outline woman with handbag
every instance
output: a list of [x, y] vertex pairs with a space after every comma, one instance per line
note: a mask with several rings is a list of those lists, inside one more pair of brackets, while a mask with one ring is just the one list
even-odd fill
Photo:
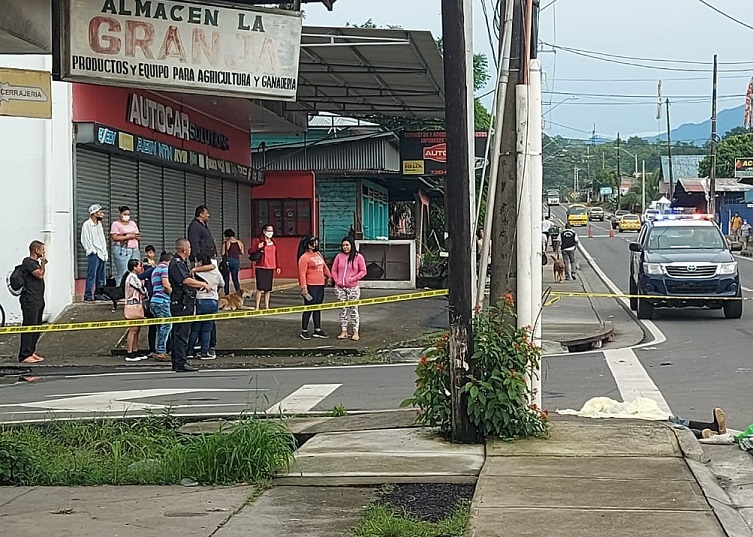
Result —
[[[124, 307], [124, 315], [127, 320], [143, 319], [145, 317], [144, 302], [148, 295], [139, 277], [143, 270], [142, 262], [138, 259], [129, 259], [127, 266], [128, 272], [123, 282], [126, 305]], [[126, 341], [126, 349], [127, 353], [125, 359], [128, 362], [134, 362], [148, 359], [147, 353], [139, 351], [139, 342], [140, 326], [133, 326], [128, 329]]]
[[250, 254], [250, 260], [256, 263], [255, 271], [256, 281], [256, 310], [260, 309], [262, 296], [264, 296], [265, 305], [265, 309], [269, 309], [270, 305], [270, 295], [272, 291], [274, 275], [279, 275], [281, 271], [277, 263], [276, 245], [273, 239], [274, 234], [274, 230], [273, 226], [268, 224], [262, 230], [262, 237], [260, 237], [256, 250]]
[[240, 265], [240, 258], [245, 252], [245, 247], [242, 241], [238, 240], [233, 229], [226, 229], [224, 232], [224, 239], [221, 250], [222, 260], [220, 264], [220, 271], [225, 281], [224, 290], [225, 295], [230, 295], [230, 280], [232, 279], [235, 288], [235, 292], [239, 292], [241, 288], [239, 277]]

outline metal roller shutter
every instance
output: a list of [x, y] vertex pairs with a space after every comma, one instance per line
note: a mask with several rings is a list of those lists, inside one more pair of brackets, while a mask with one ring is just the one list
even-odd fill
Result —
[[83, 222], [89, 217], [88, 209], [92, 204], [108, 205], [110, 197], [109, 193], [110, 183], [108, 173], [108, 158], [106, 154], [92, 151], [81, 147], [76, 147], [76, 167], [74, 197], [74, 208], [76, 247], [76, 277], [82, 279], [86, 277], [87, 267], [86, 256], [80, 242], [80, 233]]
[[[185, 205], [186, 223], [183, 233], [186, 233], [188, 224], [195, 218], [195, 210], [198, 205], [206, 205], [205, 194], [205, 177], [190, 173], [186, 173], [186, 182], [185, 191], [186, 201]], [[213, 209], [210, 206], [210, 215]]]
[[223, 229], [223, 201], [223, 182], [221, 179], [206, 177], [206, 204], [209, 209], [211, 215], [208, 226], [216, 243], [221, 240]]
[[[223, 215], [222, 222], [223, 231], [229, 228], [234, 230], [239, 238], [241, 234], [239, 228], [238, 213], [239, 215], [238, 204], [238, 184], [231, 181], [224, 181], [223, 188], [222, 211]], [[217, 239], [222, 241], [222, 238]]]
[[187, 223], [187, 215], [185, 198], [186, 186], [184, 172], [171, 169], [163, 168], [163, 189], [161, 198], [163, 201], [162, 211], [163, 225], [163, 233], [166, 247], [168, 251], [174, 251], [174, 243], [177, 239], [186, 237]]
[[[251, 248], [253, 237], [261, 230], [254, 230], [251, 225], [252, 213], [251, 206], [252, 188], [250, 185], [238, 184], [238, 205], [239, 211], [238, 215], [239, 223], [238, 228], [236, 231], [238, 238], [244, 242], [248, 249]], [[247, 256], [242, 256], [240, 265], [244, 268], [251, 266]]]
[[168, 251], [172, 251], [172, 245], [165, 245], [164, 231], [163, 196], [162, 176], [163, 168], [142, 162], [138, 162], [138, 188], [139, 196], [138, 223], [142, 238], [140, 246], [143, 254], [147, 245], [154, 245], [156, 252], [158, 257], [160, 252], [167, 247]]

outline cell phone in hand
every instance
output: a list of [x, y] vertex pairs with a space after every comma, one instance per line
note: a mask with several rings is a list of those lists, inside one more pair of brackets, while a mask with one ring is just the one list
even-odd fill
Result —
[[309, 302], [313, 300], [313, 296], [308, 293], [307, 293], [304, 298]]

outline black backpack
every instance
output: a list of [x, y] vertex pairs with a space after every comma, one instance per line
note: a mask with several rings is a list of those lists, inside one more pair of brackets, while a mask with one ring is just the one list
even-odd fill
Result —
[[14, 296], [20, 296], [22, 293], [25, 286], [25, 270], [22, 264], [18, 264], [7, 276], [6, 281], [9, 292]]

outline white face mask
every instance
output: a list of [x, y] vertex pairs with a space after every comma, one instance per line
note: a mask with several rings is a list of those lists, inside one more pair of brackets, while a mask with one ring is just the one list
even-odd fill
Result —
[[274, 232], [272, 231], [265, 231], [264, 233], [265, 237], [270, 238], [270, 239], [274, 236]]
[[124, 222], [129, 222], [130, 220], [130, 215], [122, 215], [121, 217]]

